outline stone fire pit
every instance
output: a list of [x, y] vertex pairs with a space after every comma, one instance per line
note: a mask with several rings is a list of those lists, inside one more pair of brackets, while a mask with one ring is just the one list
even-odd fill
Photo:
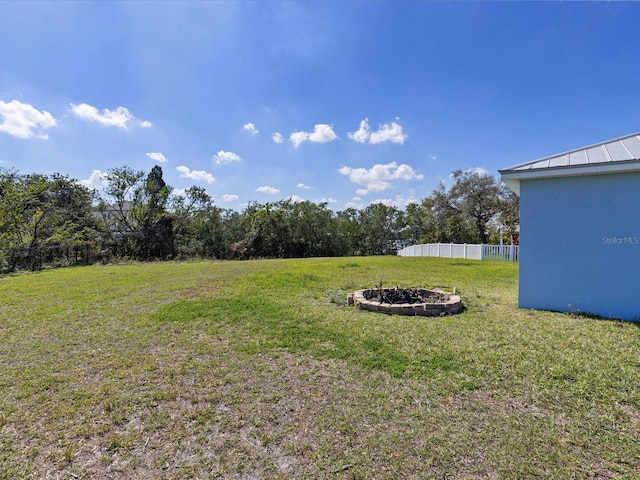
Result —
[[436, 288], [432, 290], [417, 288], [383, 288], [376, 288], [359, 290], [347, 296], [347, 303], [351, 305], [355, 304], [359, 309], [390, 314], [429, 316], [431, 317], [458, 314], [465, 309], [459, 296]]

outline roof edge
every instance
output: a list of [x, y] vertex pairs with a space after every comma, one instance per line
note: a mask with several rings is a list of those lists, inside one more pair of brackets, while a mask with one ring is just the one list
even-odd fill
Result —
[[[640, 131], [605, 141], [598, 142], [591, 145], [580, 147], [556, 154], [551, 155], [538, 158], [538, 159], [521, 163], [516, 165], [513, 165], [504, 169], [498, 170], [500, 173], [523, 168], [523, 167], [554, 158], [573, 154], [585, 150], [596, 148], [611, 143], [624, 140], [633, 137], [640, 136]], [[557, 168], [572, 168], [571, 166], [569, 167], [554, 167]], [[637, 161], [640, 159], [634, 159]]]
[[501, 180], [507, 184], [512, 191], [519, 195], [520, 191], [520, 180], [532, 180], [536, 179], [584, 176], [603, 174], [612, 174], [630, 172], [640, 172], [640, 160], [629, 160], [625, 161], [612, 162], [578, 166], [561, 166], [544, 169], [524, 170], [517, 170], [515, 171], [506, 169], [498, 170], [501, 176]]
[[635, 159], [630, 160], [573, 166], [566, 166], [550, 167], [543, 169], [513, 170], [511, 168], [498, 170], [503, 179], [526, 179], [543, 178], [563, 176], [575, 176], [601, 174], [609, 174], [633, 171], [640, 171], [640, 160]]

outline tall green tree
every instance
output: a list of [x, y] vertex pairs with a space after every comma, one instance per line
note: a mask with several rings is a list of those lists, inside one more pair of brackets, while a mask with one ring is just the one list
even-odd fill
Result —
[[442, 183], [433, 193], [434, 207], [441, 231], [445, 231], [450, 236], [449, 241], [464, 243], [474, 239], [469, 238], [472, 230], [480, 243], [488, 243], [489, 237], [489, 228], [499, 210], [500, 189], [493, 176], [485, 173], [469, 169], [454, 171], [451, 175], [455, 182], [448, 191]]
[[226, 252], [224, 258], [233, 259], [248, 259], [253, 255], [252, 248], [253, 240], [251, 231], [251, 223], [252, 221], [250, 212], [255, 210], [255, 204], [250, 204], [241, 212], [230, 210], [224, 210], [222, 218], [224, 227], [223, 232], [223, 238], [226, 248]]
[[364, 234], [360, 222], [360, 211], [354, 208], [347, 208], [346, 210], [340, 211], [335, 215], [334, 246], [334, 256], [350, 256], [363, 254], [363, 240]]
[[139, 235], [139, 222], [137, 213], [140, 209], [140, 183], [144, 177], [144, 172], [140, 170], [134, 170], [127, 166], [109, 169], [104, 178], [106, 185], [104, 192], [104, 197], [97, 208], [105, 229], [109, 235], [109, 243], [113, 254], [117, 256], [127, 256], [138, 257], [138, 251], [136, 239]]
[[160, 166], [154, 166], [147, 176], [141, 191], [138, 218], [141, 234], [138, 240], [140, 253], [143, 258], [174, 258], [175, 252], [174, 217], [166, 210], [170, 189], [163, 179], [163, 173]]
[[518, 238], [519, 232], [519, 196], [509, 189], [510, 188], [504, 183], [500, 185], [500, 196], [498, 206], [498, 215], [497, 222], [499, 227], [508, 237], [510, 243], [512, 243]]
[[35, 174], [21, 176], [15, 171], [3, 171], [0, 175], [0, 264], [3, 271], [10, 271], [25, 268], [36, 270], [47, 264], [88, 262], [97, 252], [99, 232], [96, 219], [92, 212], [93, 193], [73, 179], [57, 174], [51, 176]]
[[402, 237], [401, 233], [404, 228], [401, 212], [396, 207], [390, 206], [380, 203], [373, 203], [360, 212], [359, 221], [362, 234], [361, 246], [363, 254], [368, 255], [382, 255], [395, 254], [402, 243]]
[[0, 272], [13, 270], [15, 266], [13, 261], [12, 254], [23, 242], [21, 235], [21, 231], [23, 204], [23, 200], [21, 194], [20, 178], [16, 170], [0, 169]]
[[280, 258], [285, 257], [290, 248], [291, 235], [289, 222], [287, 220], [286, 212], [281, 203], [277, 202], [272, 202], [263, 205], [255, 204], [249, 206], [247, 210], [251, 219], [251, 228], [247, 235], [250, 240], [250, 248], [251, 256], [270, 258]]
[[[416, 243], [436, 243], [445, 241], [444, 237], [441, 231], [440, 231], [434, 206], [435, 205], [433, 196], [425, 198], [420, 204], [420, 208], [415, 212], [423, 217], [419, 224], [422, 229], [421, 235]], [[411, 222], [410, 217], [407, 222]]]
[[332, 256], [334, 241], [333, 237], [334, 227], [333, 212], [327, 208], [327, 202], [317, 203], [306, 201], [296, 201], [287, 200], [282, 203], [282, 207], [288, 212], [287, 216], [290, 227], [290, 248], [286, 256], [293, 257], [307, 257]]
[[164, 181], [161, 167], [156, 166], [145, 176], [144, 172], [126, 166], [109, 170], [105, 177], [107, 184], [105, 191], [106, 196], [99, 209], [110, 233], [117, 254], [143, 259], [158, 258], [172, 258], [175, 253], [174, 219], [167, 210], [170, 188]]
[[419, 203], [413, 202], [407, 205], [404, 212], [404, 221], [405, 225], [402, 237], [403, 242], [407, 245], [413, 245], [421, 242], [427, 232], [429, 224], [429, 220], [431, 213], [423, 202]]
[[170, 209], [173, 213], [174, 217], [174, 230], [176, 241], [177, 254], [182, 258], [187, 258], [197, 256], [208, 257], [207, 249], [206, 245], [210, 237], [210, 233], [207, 228], [207, 221], [212, 204], [212, 200], [209, 194], [201, 187], [194, 186], [186, 189], [184, 195], [178, 195], [173, 197]]

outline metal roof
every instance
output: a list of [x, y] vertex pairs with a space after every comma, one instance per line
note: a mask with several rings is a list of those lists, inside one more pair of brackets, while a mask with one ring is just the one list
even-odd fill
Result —
[[503, 181], [515, 192], [519, 194], [519, 181], [526, 179], [587, 175], [633, 171], [640, 171], [640, 132], [630, 135], [555, 155], [517, 165], [499, 170]]

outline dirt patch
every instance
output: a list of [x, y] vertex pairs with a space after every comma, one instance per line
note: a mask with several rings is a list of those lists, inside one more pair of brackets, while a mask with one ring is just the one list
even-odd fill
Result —
[[[267, 354], [244, 354], [213, 343], [210, 355], [197, 356], [177, 348], [170, 350], [171, 362], [163, 361], [163, 352], [154, 347], [153, 352], [158, 356], [157, 369], [127, 380], [128, 390], [111, 403], [117, 384], [97, 398], [86, 398], [90, 404], [80, 412], [69, 411], [69, 425], [51, 424], [45, 416], [34, 414], [30, 423], [15, 423], [9, 415], [1, 431], [7, 457], [0, 464], [0, 478], [214, 478], [239, 479], [290, 478], [338, 479], [431, 478], [505, 478], [506, 472], [516, 472], [523, 463], [543, 477], [560, 478], [547, 468], [545, 459], [528, 458], [530, 442], [544, 442], [551, 455], [579, 455], [603, 478], [615, 476], [602, 464], [588, 461], [588, 452], [573, 444], [571, 420], [499, 390], [483, 388], [451, 395], [442, 392], [442, 384], [416, 379], [398, 379], [379, 371], [366, 371], [339, 360], [321, 360], [277, 350]], [[494, 453], [507, 449], [512, 453], [508, 458]]]

